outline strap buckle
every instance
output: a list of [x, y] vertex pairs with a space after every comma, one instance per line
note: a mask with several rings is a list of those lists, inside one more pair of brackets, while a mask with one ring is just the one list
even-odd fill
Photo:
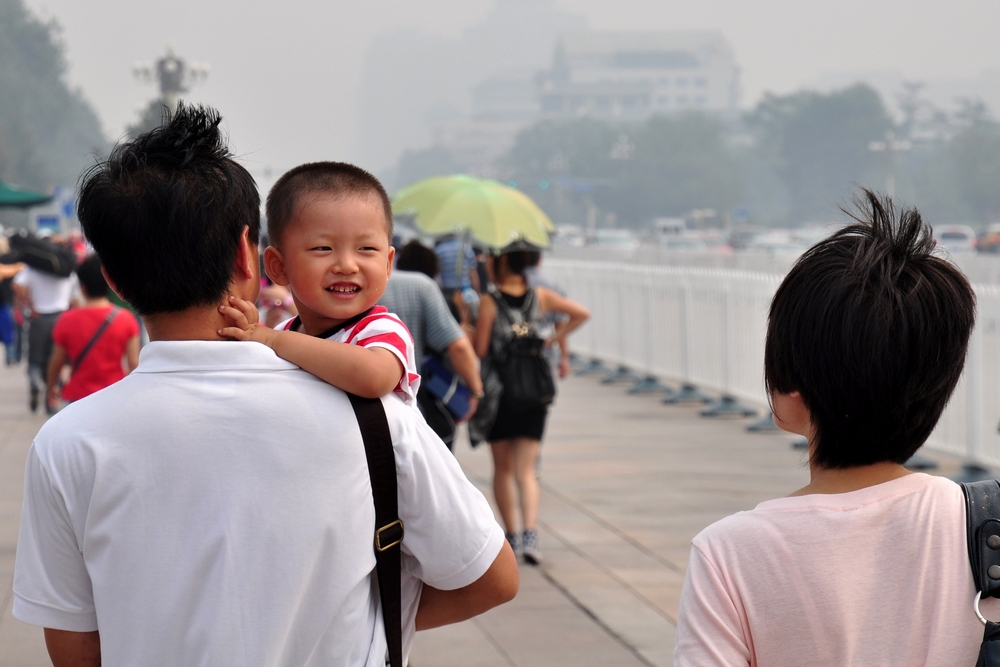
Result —
[[[396, 520], [376, 530], [375, 535], [375, 549], [379, 552], [383, 552], [400, 544], [404, 536], [403, 522], [399, 519]], [[389, 531], [393, 531], [384, 537], [382, 535]], [[383, 545], [383, 540], [389, 542]]]

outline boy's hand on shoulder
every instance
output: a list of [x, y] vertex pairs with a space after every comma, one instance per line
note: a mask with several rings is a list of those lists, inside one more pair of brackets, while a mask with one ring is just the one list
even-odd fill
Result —
[[271, 347], [276, 333], [274, 330], [259, 324], [259, 315], [256, 306], [251, 302], [230, 295], [228, 303], [219, 307], [220, 311], [226, 318], [231, 325], [217, 331], [221, 337], [244, 341], [255, 341]]

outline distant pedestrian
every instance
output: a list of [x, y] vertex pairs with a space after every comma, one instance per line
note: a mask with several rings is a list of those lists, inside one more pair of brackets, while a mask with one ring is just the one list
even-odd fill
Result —
[[23, 319], [18, 309], [13, 288], [13, 278], [25, 267], [19, 260], [17, 253], [11, 252], [6, 237], [0, 236], [0, 338], [5, 348], [5, 360], [7, 367], [20, 362], [21, 356], [21, 342]]
[[286, 287], [272, 283], [262, 288], [257, 303], [259, 310], [263, 315], [263, 325], [272, 329], [284, 322], [299, 315], [291, 293]]
[[[525, 271], [525, 276], [530, 286], [535, 287], [543, 287], [565, 297], [567, 293], [563, 287], [547, 276], [542, 269], [542, 252], [536, 250], [528, 253], [526, 261], [528, 266]], [[565, 378], [570, 373], [570, 352], [568, 340], [562, 340], [558, 346], [548, 346], [546, 353], [551, 365], [560, 378]], [[554, 328], [567, 318], [564, 314], [549, 311], [545, 316], [546, 325]]]
[[[68, 310], [60, 316], [53, 330], [53, 349], [47, 373], [47, 403], [56, 407], [60, 400], [68, 402], [79, 400], [120, 380], [137, 367], [139, 352], [139, 324], [131, 312], [112, 303], [108, 298], [109, 287], [102, 273], [100, 259], [94, 254], [84, 260], [76, 270], [84, 300], [83, 306]], [[71, 368], [71, 375], [65, 386], [60, 387], [60, 374], [67, 363]]]
[[456, 320], [461, 321], [463, 301], [467, 301], [467, 295], [474, 297], [479, 288], [479, 282], [475, 250], [467, 237], [456, 235], [450, 235], [440, 238], [433, 249], [440, 259], [440, 272], [439, 281], [446, 300]]
[[[563, 345], [568, 335], [589, 318], [589, 312], [579, 304], [543, 287], [530, 287], [525, 277], [531, 252], [513, 247], [492, 258], [491, 271], [495, 286], [483, 296], [474, 336], [475, 350], [482, 360], [485, 397], [469, 429], [474, 442], [486, 439], [490, 444], [494, 466], [493, 491], [508, 539], [515, 551], [520, 550], [526, 562], [537, 565], [542, 559], [537, 528], [539, 494], [536, 473], [536, 463], [552, 396], [540, 401], [526, 400], [518, 394], [530, 394], [530, 387], [524, 392], [516, 391], [517, 374], [505, 373], [516, 357], [510, 354], [517, 341], [527, 342], [541, 338], [544, 346]], [[544, 317], [552, 311], [568, 316], [555, 330], [544, 331]], [[552, 374], [544, 360], [542, 366]]]
[[422, 383], [417, 395], [417, 404], [426, 421], [451, 450], [456, 432], [456, 421], [466, 421], [474, 414], [483, 395], [478, 360], [469, 338], [452, 316], [438, 286], [433, 279], [437, 274], [438, 259], [434, 252], [417, 241], [412, 241], [398, 251], [396, 269], [390, 277], [386, 289], [379, 303], [402, 320], [412, 334], [417, 365], [422, 372], [425, 355], [431, 353], [450, 363], [451, 368], [471, 391], [469, 410], [466, 414], [456, 416]]
[[[13, 279], [15, 295], [20, 302], [27, 305], [30, 315], [28, 326], [28, 354], [29, 408], [33, 413], [37, 410], [40, 397], [47, 396], [46, 385], [47, 371], [53, 348], [52, 331], [60, 315], [70, 307], [76, 283], [75, 274], [65, 277], [45, 272], [30, 266], [26, 266]], [[46, 402], [46, 412], [53, 414], [56, 408]]]
[[[962, 373], [975, 315], [975, 295], [961, 271], [933, 254], [934, 240], [914, 208], [896, 215], [891, 202], [866, 190], [854, 223], [809, 249], [792, 267], [772, 300], [766, 337], [764, 373], [777, 426], [805, 436], [809, 444], [810, 483], [787, 497], [765, 502], [709, 526], [694, 538], [680, 602], [674, 663], [677, 667], [755, 665], [769, 667], [866, 665], [947, 667], [975, 664], [984, 630], [973, 610], [975, 588], [967, 550], [965, 506], [962, 489], [948, 479], [908, 471], [903, 465], [931, 434]], [[1000, 619], [1000, 600], [983, 600], [985, 616]]]

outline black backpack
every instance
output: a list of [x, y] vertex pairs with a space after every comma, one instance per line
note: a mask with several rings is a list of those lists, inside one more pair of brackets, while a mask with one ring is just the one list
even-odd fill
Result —
[[531, 315], [535, 309], [536, 294], [531, 290], [521, 309], [511, 308], [500, 294], [493, 294], [498, 310], [498, 319], [502, 312], [501, 326], [506, 339], [495, 358], [496, 367], [503, 386], [502, 401], [518, 409], [524, 410], [550, 404], [554, 399], [556, 388], [550, 365], [545, 356], [545, 342], [536, 332]]
[[9, 242], [17, 261], [21, 262], [39, 271], [59, 277], [69, 277], [76, 268], [76, 256], [71, 248], [28, 234], [15, 234], [10, 237]]

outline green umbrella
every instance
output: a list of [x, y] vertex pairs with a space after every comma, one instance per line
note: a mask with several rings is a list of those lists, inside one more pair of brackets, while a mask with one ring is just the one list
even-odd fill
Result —
[[434, 177], [422, 180], [401, 190], [393, 200], [393, 212], [402, 215], [415, 215], [417, 228], [429, 234], [469, 233], [481, 242], [493, 248], [503, 248], [517, 241], [525, 241], [537, 247], [550, 246], [549, 233], [555, 226], [542, 210], [525, 194], [495, 181], [457, 175]]
[[0, 180], [0, 207], [10, 207], [25, 208], [45, 204], [52, 200], [53, 196], [20, 189], [9, 185]]

